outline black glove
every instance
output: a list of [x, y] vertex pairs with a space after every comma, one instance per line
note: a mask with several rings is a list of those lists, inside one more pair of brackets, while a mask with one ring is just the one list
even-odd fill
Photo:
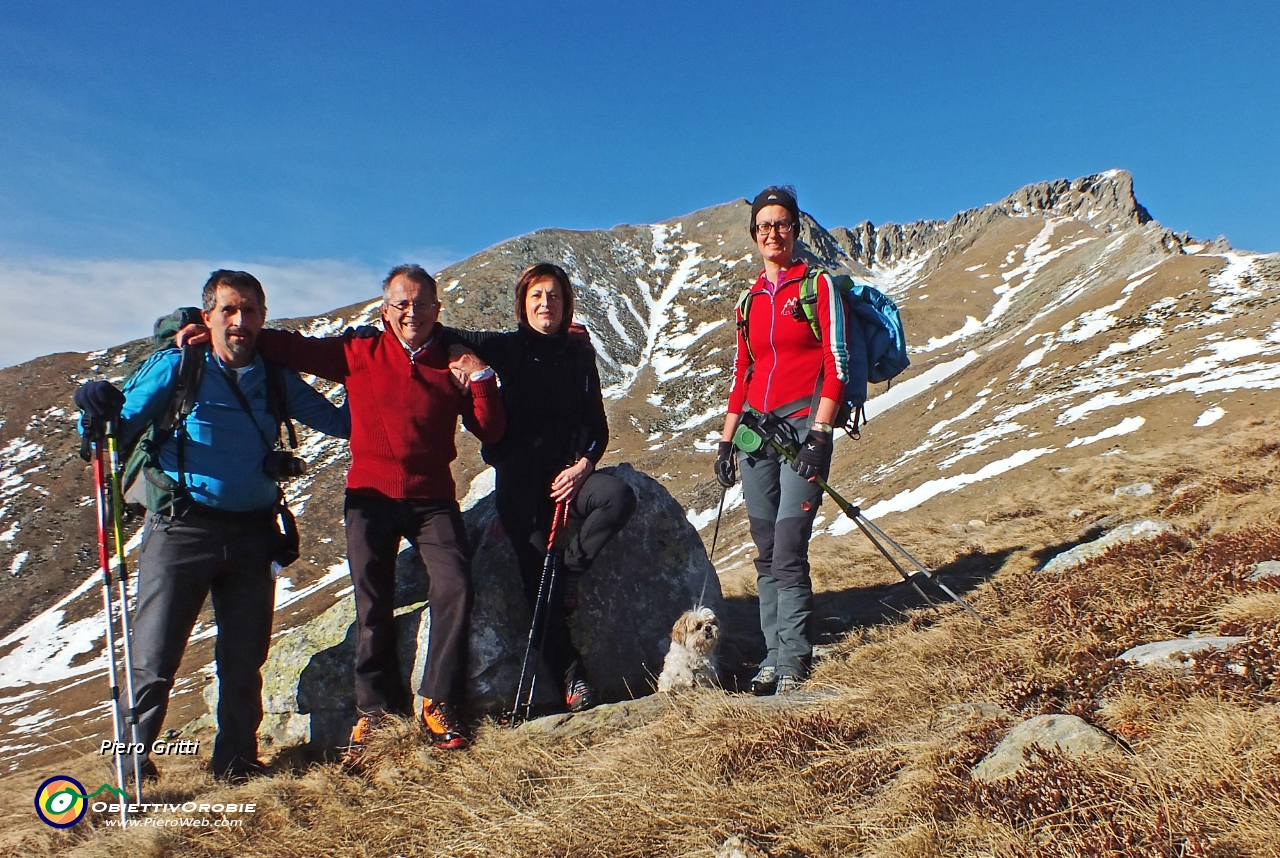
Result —
[[811, 481], [819, 474], [831, 442], [831, 436], [821, 431], [810, 431], [802, 447], [792, 463], [792, 469], [804, 479]]
[[733, 487], [737, 480], [737, 470], [734, 444], [730, 441], [720, 441], [717, 447], [717, 456], [714, 468], [716, 478], [720, 485], [726, 489]]
[[376, 326], [367, 324], [354, 327], [349, 327], [343, 332], [343, 336], [350, 336], [358, 339], [375, 337], [382, 333], [382, 329]]
[[106, 423], [119, 421], [125, 400], [123, 393], [108, 381], [91, 381], [78, 388], [74, 394], [74, 402], [84, 413], [84, 436], [92, 440], [98, 440], [103, 437]]

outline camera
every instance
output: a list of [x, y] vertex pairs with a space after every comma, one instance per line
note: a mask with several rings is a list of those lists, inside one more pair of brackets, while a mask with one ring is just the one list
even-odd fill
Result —
[[307, 473], [306, 461], [285, 450], [272, 450], [265, 456], [263, 463], [263, 471], [272, 479], [276, 481], [282, 481], [298, 477]]

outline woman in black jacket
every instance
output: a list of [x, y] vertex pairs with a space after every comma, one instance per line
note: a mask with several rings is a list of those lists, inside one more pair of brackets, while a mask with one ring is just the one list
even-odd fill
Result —
[[[555, 589], [549, 598], [542, 658], [554, 675], [562, 679], [566, 706], [573, 712], [593, 707], [597, 699], [571, 638], [566, 618], [576, 605], [577, 579], [586, 572], [605, 545], [627, 522], [636, 504], [634, 492], [620, 479], [594, 471], [608, 444], [608, 429], [594, 351], [583, 329], [572, 325], [574, 298], [568, 275], [557, 264], [539, 263], [524, 269], [516, 283], [515, 311], [519, 329], [509, 332], [451, 331], [499, 373], [508, 429], [503, 441], [482, 446], [482, 458], [496, 470], [496, 501], [498, 513], [518, 560], [526, 596], [532, 608], [536, 602], [555, 502], [569, 502], [570, 517], [583, 525], [567, 546]], [[457, 363], [467, 372], [465, 355]]]

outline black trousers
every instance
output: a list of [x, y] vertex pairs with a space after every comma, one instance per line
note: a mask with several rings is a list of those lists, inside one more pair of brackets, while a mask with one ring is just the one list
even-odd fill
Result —
[[409, 713], [413, 702], [402, 681], [396, 645], [394, 621], [395, 567], [400, 540], [404, 537], [417, 548], [426, 568], [430, 614], [428, 663], [418, 694], [433, 700], [461, 704], [465, 696], [465, 672], [472, 593], [469, 575], [470, 551], [462, 518], [456, 502], [385, 498], [347, 494], [344, 513], [349, 565], [356, 603], [357, 621], [355, 684], [357, 707], [362, 714]]
[[263, 718], [261, 668], [267, 658], [273, 615], [275, 586], [269, 566], [277, 534], [269, 514], [231, 519], [214, 518], [195, 513], [178, 518], [151, 513], [147, 520], [139, 557], [137, 606], [132, 627], [133, 674], [140, 741], [146, 749], [160, 735], [174, 679], [192, 631], [207, 596], [211, 595], [217, 630], [215, 653], [219, 692], [217, 712], [218, 731], [213, 748], [212, 769], [216, 777], [257, 762], [257, 730]]
[[[516, 556], [526, 597], [531, 607], [535, 607], [547, 553], [550, 523], [554, 508], [550, 495], [550, 484], [559, 470], [511, 463], [496, 469], [496, 504], [498, 513]], [[563, 574], [583, 575], [608, 542], [625, 526], [636, 506], [636, 495], [626, 483], [608, 474], [593, 471], [584, 483], [570, 506], [570, 518], [582, 522], [581, 528], [565, 548]], [[562, 678], [581, 667], [581, 657], [571, 640], [563, 600], [553, 591], [548, 600], [549, 611], [545, 612], [545, 643], [541, 653], [544, 661], [555, 676]]]

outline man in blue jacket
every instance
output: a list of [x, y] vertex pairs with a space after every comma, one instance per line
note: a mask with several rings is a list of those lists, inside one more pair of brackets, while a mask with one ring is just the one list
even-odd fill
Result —
[[[269, 407], [269, 375], [282, 382], [285, 414], [320, 432], [347, 439], [350, 433], [349, 411], [336, 407], [293, 372], [278, 367], [268, 368], [254, 346], [266, 316], [265, 294], [258, 280], [246, 272], [220, 270], [212, 273], [203, 290], [203, 319], [211, 334], [192, 408], [159, 450], [158, 468], [176, 484], [172, 504], [148, 510], [138, 563], [138, 592], [132, 639], [139, 740], [148, 751], [161, 731], [169, 696], [184, 650], [207, 594], [211, 596], [218, 633], [215, 650], [219, 686], [218, 731], [211, 758], [214, 777], [239, 781], [259, 771], [256, 731], [262, 719], [261, 672], [269, 647], [275, 587], [270, 567], [279, 539], [275, 518], [279, 453], [274, 452], [280, 428]], [[126, 384], [123, 393], [104, 381], [90, 382], [76, 391], [90, 437], [109, 419], [119, 425], [119, 439], [127, 445], [168, 410], [179, 380], [180, 350], [170, 349], [155, 353]], [[158, 774], [150, 757], [143, 761], [144, 777]]]

